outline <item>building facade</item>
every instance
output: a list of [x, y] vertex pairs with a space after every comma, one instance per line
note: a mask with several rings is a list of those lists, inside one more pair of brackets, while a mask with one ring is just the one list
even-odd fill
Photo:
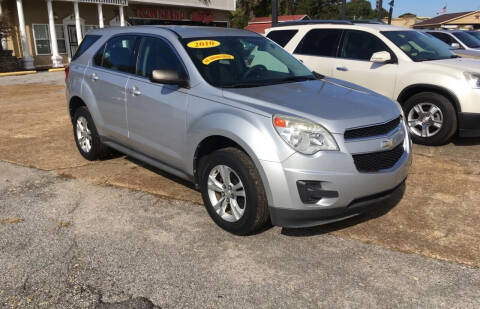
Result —
[[229, 12], [235, 10], [235, 0], [91, 0], [0, 0], [0, 14], [7, 14], [14, 25], [15, 31], [6, 41], [2, 42], [3, 49], [11, 49], [16, 57], [20, 58], [24, 69], [37, 69], [53, 67], [62, 67], [70, 61], [85, 34], [91, 29], [115, 26], [158, 24], [208, 25], [213, 26], [228, 26]]
[[454, 30], [461, 29], [465, 30], [480, 29], [480, 11], [470, 11], [468, 12], [463, 12], [444, 14], [415, 24], [412, 28], [421, 29], [428, 29], [432, 30], [437, 29], [447, 29]]

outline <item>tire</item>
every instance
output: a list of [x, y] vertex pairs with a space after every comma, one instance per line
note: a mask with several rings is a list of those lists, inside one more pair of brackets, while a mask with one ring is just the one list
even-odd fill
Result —
[[[451, 101], [442, 95], [434, 92], [423, 92], [412, 96], [407, 100], [403, 106], [406, 119], [413, 142], [419, 144], [433, 146], [439, 146], [445, 144], [450, 141], [457, 129], [457, 113]], [[434, 113], [430, 113], [433, 107], [437, 108]], [[425, 113], [422, 117], [421, 113]], [[418, 120], [425, 119], [422, 121]]]
[[[257, 170], [254, 164], [248, 155], [239, 149], [232, 147], [228, 147], [214, 152], [200, 159], [199, 169], [200, 188], [205, 206], [209, 214], [216, 224], [228, 232], [238, 235], [247, 235], [254, 234], [266, 226], [269, 219], [268, 204], [263, 183]], [[210, 175], [216, 175], [215, 179], [218, 186], [212, 186], [219, 190], [223, 181], [221, 170], [222, 166], [230, 169], [226, 169], [233, 190], [229, 191], [226, 187], [222, 197], [221, 193], [214, 190], [209, 190], [209, 184], [213, 184]], [[230, 202], [223, 203], [216, 209], [212, 202], [228, 200], [230, 196]], [[244, 198], [241, 194], [242, 190], [234, 187], [239, 185], [239, 183], [243, 186]], [[235, 217], [244, 210], [240, 218]]]
[[[74, 114], [73, 119], [73, 132], [75, 141], [78, 149], [81, 155], [86, 159], [90, 161], [98, 160], [104, 158], [108, 155], [109, 151], [108, 147], [101, 143], [98, 133], [92, 118], [87, 108], [82, 106], [77, 109]], [[86, 132], [82, 128], [81, 124], [86, 125], [87, 130], [87, 134], [89, 137], [85, 135], [85, 139], [81, 140], [82, 135], [78, 132], [81, 131]], [[88, 145], [84, 144], [88, 141]], [[89, 145], [91, 147], [85, 147]]]

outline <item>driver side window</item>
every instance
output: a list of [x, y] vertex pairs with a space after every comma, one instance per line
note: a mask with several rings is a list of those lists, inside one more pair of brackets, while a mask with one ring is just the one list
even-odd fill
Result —
[[170, 70], [179, 72], [179, 73], [184, 71], [183, 67], [174, 51], [172, 49], [163, 39], [152, 37], [143, 37], [140, 45], [139, 54], [136, 67], [136, 75], [144, 77], [151, 78], [153, 70]]
[[352, 59], [356, 60], [369, 61], [374, 53], [382, 51], [389, 51], [389, 49], [380, 39], [373, 35], [369, 33], [362, 31], [350, 30], [345, 32], [345, 35], [341, 52], [341, 58]]

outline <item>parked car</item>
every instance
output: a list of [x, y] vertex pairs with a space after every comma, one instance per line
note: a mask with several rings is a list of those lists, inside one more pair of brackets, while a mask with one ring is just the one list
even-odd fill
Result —
[[480, 40], [480, 31], [470, 30], [466, 31], [465, 32], [471, 35], [477, 39], [478, 40]]
[[449, 45], [454, 49], [467, 50], [480, 50], [480, 40], [465, 31], [457, 30], [458, 31], [440, 30], [425, 30], [425, 32], [439, 39]]
[[88, 161], [104, 157], [110, 147], [194, 183], [200, 191], [209, 214], [219, 226], [230, 232], [243, 235], [253, 233], [263, 228], [270, 217], [273, 224], [288, 227], [304, 227], [330, 222], [353, 216], [371, 209], [403, 188], [410, 164], [411, 145], [400, 107], [397, 103], [366, 89], [341, 81], [316, 75], [278, 45], [260, 35], [244, 30], [202, 27], [160, 26], [97, 29], [87, 35], [71, 63], [67, 79], [67, 95], [74, 136], [79, 151]]
[[448, 142], [457, 131], [462, 136], [480, 136], [480, 95], [480, 62], [470, 59], [460, 58], [452, 53], [446, 45], [431, 36], [414, 30], [388, 25], [346, 22], [321, 22], [312, 21], [300, 23], [281, 23], [279, 27], [267, 29], [266, 33], [269, 38], [285, 36], [283, 40], [285, 49], [295, 56], [312, 70], [325, 75], [355, 83], [398, 101], [403, 107], [411, 134], [414, 142], [427, 145], [441, 145]]

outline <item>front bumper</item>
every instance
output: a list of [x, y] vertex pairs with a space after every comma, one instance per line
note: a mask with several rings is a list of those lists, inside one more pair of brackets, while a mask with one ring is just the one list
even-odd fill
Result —
[[368, 196], [356, 199], [350, 203], [347, 207], [339, 207], [327, 209], [289, 209], [270, 207], [270, 216], [273, 224], [279, 226], [293, 228], [311, 227], [312, 226], [326, 224], [342, 220], [372, 211], [377, 210], [391, 201], [397, 200], [402, 197], [405, 189], [405, 180], [393, 189]]
[[459, 113], [459, 135], [462, 137], [480, 137], [480, 113]]
[[[296, 153], [286, 160], [280, 163], [263, 161], [261, 163], [267, 179], [270, 196], [269, 202], [271, 220], [274, 225], [285, 227], [306, 227], [324, 224], [348, 218], [377, 207], [396, 193], [403, 187], [411, 162], [411, 141], [407, 136], [403, 141], [404, 153], [392, 168], [374, 173], [362, 173], [357, 170], [351, 153], [359, 153], [356, 149], [362, 149], [366, 145], [380, 144], [381, 140], [376, 139], [354, 143], [345, 143], [340, 136], [335, 136], [341, 147], [340, 151], [327, 152], [320, 152], [313, 156], [308, 156]], [[298, 182], [311, 182], [320, 182], [322, 191], [330, 193], [326, 197], [313, 204], [305, 203], [299, 193]]]

